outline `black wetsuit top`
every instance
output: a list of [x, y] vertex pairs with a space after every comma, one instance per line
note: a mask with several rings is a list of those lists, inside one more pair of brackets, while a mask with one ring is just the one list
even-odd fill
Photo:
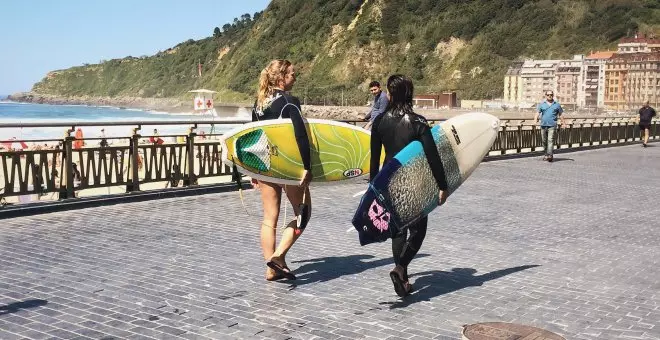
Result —
[[426, 120], [423, 116], [414, 113], [400, 114], [390, 110], [378, 116], [374, 121], [371, 134], [371, 149], [370, 180], [373, 180], [379, 170], [379, 164], [381, 149], [383, 145], [386, 153], [385, 163], [392, 159], [396, 154], [412, 141], [417, 140], [421, 142], [426, 156], [435, 179], [440, 190], [447, 190], [447, 183], [443, 166], [431, 133], [431, 129]]
[[302, 117], [300, 101], [296, 98], [279, 89], [276, 89], [271, 97], [267, 98], [263, 106], [263, 110], [258, 110], [255, 102], [252, 112], [252, 121], [257, 121], [284, 118], [290, 118], [293, 124], [295, 137], [301, 156], [303, 164], [305, 170], [311, 170], [310, 151], [309, 141], [305, 125]]

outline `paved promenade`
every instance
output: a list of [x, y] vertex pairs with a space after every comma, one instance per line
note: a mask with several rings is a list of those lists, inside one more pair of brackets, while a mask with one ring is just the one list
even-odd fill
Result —
[[252, 216], [246, 215], [236, 192], [117, 205], [0, 220], [0, 339], [399, 339], [460, 339], [461, 325], [491, 321], [513, 322], [540, 327], [571, 339], [660, 339], [660, 143], [646, 149], [635, 145], [556, 155], [554, 163], [543, 162], [537, 157], [483, 163], [445, 205], [431, 213], [426, 241], [409, 270], [417, 292], [402, 300], [395, 295], [388, 274], [392, 267], [389, 242], [360, 247], [355, 232], [347, 230], [359, 197], [352, 196], [366, 185], [348, 184], [313, 189], [313, 218], [306, 232], [286, 258], [299, 280], [292, 282], [265, 282], [265, 266], [259, 246], [260, 207], [255, 190], [244, 193]]

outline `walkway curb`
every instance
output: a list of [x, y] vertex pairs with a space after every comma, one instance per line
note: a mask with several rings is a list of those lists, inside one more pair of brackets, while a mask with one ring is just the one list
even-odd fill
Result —
[[[20, 205], [13, 205], [0, 208], [0, 220], [2, 219], [63, 211], [77, 209], [103, 206], [144, 201], [157, 199], [196, 196], [197, 195], [227, 192], [236, 190], [236, 182], [205, 185], [177, 188], [173, 188], [165, 190], [154, 190], [139, 192], [69, 199], [51, 202], [31, 203]], [[241, 188], [246, 189], [251, 188], [250, 182], [246, 181], [242, 181]]]

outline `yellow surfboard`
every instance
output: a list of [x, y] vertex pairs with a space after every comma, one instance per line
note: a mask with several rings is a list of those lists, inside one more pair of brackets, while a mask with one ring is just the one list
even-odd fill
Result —
[[[247, 123], [224, 134], [221, 141], [223, 162], [229, 166], [236, 165], [240, 172], [257, 179], [280, 184], [298, 185], [304, 170], [291, 119], [277, 119], [272, 120]], [[332, 120], [314, 119], [304, 119], [310, 141], [310, 151], [313, 182], [330, 182], [357, 178], [369, 174], [370, 168], [370, 131], [353, 125]], [[381, 151], [381, 165], [385, 153]]]

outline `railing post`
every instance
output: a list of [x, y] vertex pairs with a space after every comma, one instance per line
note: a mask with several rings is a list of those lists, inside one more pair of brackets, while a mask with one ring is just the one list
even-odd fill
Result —
[[538, 144], [537, 135], [537, 125], [535, 124], [533, 125], [532, 126], [530, 142], [531, 148], [531, 152], [534, 152], [536, 148], [537, 142]]
[[183, 182], [183, 186], [197, 185], [197, 180], [195, 172], [195, 165], [194, 160], [195, 162], [194, 152], [195, 152], [194, 148], [195, 144], [194, 142], [196, 135], [193, 128], [189, 128], [189, 133], [187, 137], [187, 146], [188, 154], [187, 152], [188, 160], [188, 166], [187, 173]]
[[139, 140], [141, 136], [139, 133], [137, 133], [138, 128], [134, 128], [130, 141], [130, 151], [129, 151], [131, 159], [131, 182], [127, 184], [126, 188], [126, 192], [138, 191], [140, 190], [139, 179], [139, 170], [138, 165], [139, 151]]
[[73, 155], [72, 150], [73, 146], [73, 142], [76, 138], [69, 135], [73, 131], [73, 127], [72, 129], [66, 131], [63, 143], [64, 167], [63, 175], [66, 179], [65, 188], [60, 188], [59, 199], [66, 199], [75, 197], [73, 177], [73, 161], [72, 159]]
[[517, 153], [521, 153], [522, 151], [522, 122], [524, 121], [520, 121], [520, 123], [518, 123], [518, 135], [516, 139], [516, 151]]
[[580, 124], [579, 135], [579, 145], [580, 147], [584, 146], [584, 122], [582, 122], [578, 124]]
[[501, 135], [501, 141], [502, 141], [501, 145], [501, 149], [500, 151], [502, 155], [506, 154], [507, 146], [507, 130], [508, 124], [509, 123], [505, 122], [502, 127], [502, 131], [499, 132], [503, 135]]

